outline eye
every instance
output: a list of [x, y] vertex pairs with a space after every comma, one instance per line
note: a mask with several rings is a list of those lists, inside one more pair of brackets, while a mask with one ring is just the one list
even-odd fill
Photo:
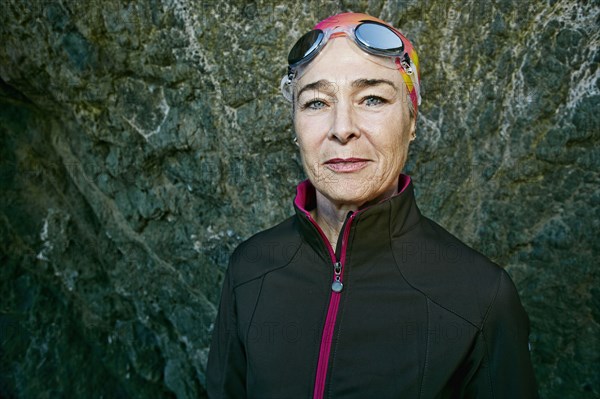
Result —
[[375, 106], [383, 104], [387, 102], [384, 98], [377, 96], [373, 95], [369, 95], [364, 98], [363, 103], [367, 106]]
[[318, 99], [314, 99], [309, 101], [308, 101], [302, 105], [302, 109], [306, 109], [317, 110], [324, 108], [326, 106], [325, 102], [322, 101]]

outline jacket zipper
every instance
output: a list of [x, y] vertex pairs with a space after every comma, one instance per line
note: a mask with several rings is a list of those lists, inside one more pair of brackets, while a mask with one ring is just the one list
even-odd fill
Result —
[[322, 334], [313, 395], [313, 399], [322, 399], [324, 395], [325, 384], [327, 373], [333, 335], [335, 327], [341, 294], [343, 287], [343, 271], [346, 258], [346, 251], [350, 228], [351, 223], [357, 213], [353, 213], [349, 218], [344, 228], [342, 239], [340, 255], [340, 259], [338, 260], [330, 243], [318, 224], [310, 217], [309, 218], [318, 230], [328, 249], [333, 265], [333, 278], [331, 286], [331, 291], [326, 319]]

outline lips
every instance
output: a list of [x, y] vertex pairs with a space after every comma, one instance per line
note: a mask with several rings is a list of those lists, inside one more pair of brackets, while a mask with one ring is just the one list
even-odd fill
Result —
[[369, 161], [368, 159], [357, 158], [351, 157], [353, 158], [332, 158], [325, 162], [326, 167], [335, 172], [342, 173], [349, 173], [358, 171], [366, 167]]

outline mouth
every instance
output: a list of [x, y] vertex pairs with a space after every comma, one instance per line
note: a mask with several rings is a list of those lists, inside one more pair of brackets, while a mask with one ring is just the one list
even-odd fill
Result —
[[342, 173], [349, 173], [358, 171], [366, 167], [369, 161], [368, 159], [356, 158], [332, 158], [324, 163], [326, 167], [335, 172]]

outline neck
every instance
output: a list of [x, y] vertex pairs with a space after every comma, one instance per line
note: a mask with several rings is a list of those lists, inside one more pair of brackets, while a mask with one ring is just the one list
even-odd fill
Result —
[[398, 192], [397, 185], [376, 198], [360, 205], [351, 203], [336, 203], [330, 200], [317, 190], [316, 193], [316, 208], [310, 212], [313, 218], [321, 228], [331, 244], [332, 248], [336, 248], [337, 242], [348, 213], [353, 212], [379, 202], [392, 196]]
[[358, 210], [358, 206], [350, 204], [336, 204], [330, 201], [319, 192], [317, 191], [316, 195], [317, 203], [317, 207], [310, 212], [313, 218], [321, 228], [331, 244], [332, 248], [336, 249], [336, 244], [347, 214], [351, 211], [354, 212]]

